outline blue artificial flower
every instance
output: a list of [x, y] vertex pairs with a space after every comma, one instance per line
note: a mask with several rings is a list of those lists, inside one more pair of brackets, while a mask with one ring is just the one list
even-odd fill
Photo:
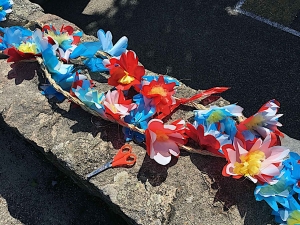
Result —
[[29, 41], [31, 36], [34, 33], [26, 28], [19, 26], [11, 26], [13, 27], [8, 27], [4, 28], [0, 27], [0, 31], [5, 34], [2, 36], [4, 37], [0, 36], [1, 41], [0, 42], [0, 50], [4, 50], [11, 47], [15, 47], [18, 48], [21, 43], [27, 41]]
[[197, 124], [201, 124], [205, 126], [209, 126], [211, 124], [216, 124], [217, 127], [219, 131], [228, 135], [232, 141], [237, 131], [236, 126], [236, 122], [230, 117], [237, 116], [242, 116], [241, 112], [242, 112], [243, 108], [234, 104], [230, 105], [229, 105], [222, 107], [212, 106], [207, 110], [196, 110], [194, 111], [195, 117], [195, 121]]
[[[287, 199], [287, 200], [289, 207], [281, 208], [277, 211], [273, 211], [272, 213], [275, 217], [275, 221], [281, 225], [296, 225], [300, 223], [300, 206], [293, 196], [289, 196]], [[297, 218], [295, 218], [295, 213]]]
[[[72, 84], [74, 81], [76, 77], [76, 72], [73, 71], [73, 65], [69, 64], [64, 64], [58, 60], [55, 54], [55, 51], [50, 47], [49, 47], [42, 52], [42, 56], [44, 61], [44, 63], [47, 69], [51, 74], [51, 76], [55, 81], [62, 89], [66, 91], [70, 91]], [[41, 87], [44, 91], [41, 93], [43, 94], [50, 98], [55, 95], [58, 99], [62, 99], [60, 93], [56, 92], [54, 92], [54, 88], [51, 86], [46, 85], [46, 86]], [[86, 79], [85, 75], [80, 75], [79, 78], [81, 80]]]
[[85, 65], [93, 72], [97, 72], [108, 71], [108, 70], [103, 64], [103, 59], [101, 58], [96, 57], [95, 54], [99, 51], [103, 51], [107, 53], [112, 56], [116, 57], [120, 56], [124, 51], [125, 53], [128, 43], [128, 39], [124, 36], [120, 39], [118, 41], [115, 45], [113, 45], [112, 40], [112, 35], [110, 31], [108, 31], [105, 35], [105, 33], [101, 28], [97, 33], [99, 41], [91, 42], [85, 42], [77, 46], [73, 51], [70, 56], [71, 59], [78, 58], [76, 57], [82, 56], [87, 58], [84, 62]]
[[126, 142], [134, 140], [132, 141], [135, 141], [137, 143], [141, 143], [145, 141], [145, 135], [138, 132], [134, 131], [127, 127], [123, 127], [122, 130], [124, 134], [125, 138], [125, 140]]
[[293, 195], [294, 193], [293, 189], [292, 187], [295, 182], [295, 180], [291, 178], [291, 172], [288, 168], [284, 168], [279, 178], [275, 178], [275, 179], [279, 179], [278, 182], [272, 185], [266, 183], [262, 185], [258, 185], [255, 190], [254, 193], [256, 200], [259, 201], [265, 200], [274, 211], [278, 211], [279, 210], [278, 203], [282, 206], [288, 208], [289, 208], [288, 197]]
[[294, 180], [295, 178], [295, 182], [293, 186], [293, 190], [297, 193], [298, 193], [298, 198], [300, 202], [300, 157], [297, 153], [293, 152], [290, 152], [290, 158], [285, 160], [283, 163], [283, 164], [285, 168], [289, 168], [291, 171], [291, 176]]
[[98, 112], [102, 117], [102, 118], [106, 118], [104, 105], [103, 107], [102, 103], [105, 98], [105, 94], [103, 93], [98, 93], [98, 91], [89, 87], [91, 84], [89, 80], [82, 80], [81, 86], [77, 86], [76, 88], [72, 88], [72, 90], [77, 97], [86, 105], [92, 109]]
[[6, 16], [8, 12], [9, 13], [12, 12], [12, 8], [11, 10], [13, 3], [13, 1], [11, 0], [0, 0], [0, 21], [2, 21], [6, 20]]
[[[155, 106], [148, 104], [145, 103], [143, 95], [139, 94], [138, 94], [133, 97], [133, 101], [137, 104], [137, 108], [133, 110], [131, 110], [129, 115], [127, 115], [124, 119], [125, 122], [133, 125], [146, 131], [148, 124], [149, 121], [155, 113], [156, 111]], [[144, 141], [145, 137], [139, 133], [134, 131], [132, 131], [128, 128], [124, 128], [123, 131], [124, 132], [126, 141], [134, 140], [139, 143], [143, 141]]]

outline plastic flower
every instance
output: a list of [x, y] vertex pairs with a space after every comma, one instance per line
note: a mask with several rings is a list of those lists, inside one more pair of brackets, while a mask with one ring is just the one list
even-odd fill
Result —
[[221, 151], [221, 147], [226, 144], [231, 144], [231, 141], [229, 141], [228, 135], [220, 133], [216, 128], [214, 124], [212, 124], [207, 127], [203, 125], [199, 125], [195, 127], [198, 127], [196, 128], [191, 124], [187, 123], [187, 127], [186, 134], [190, 137], [196, 142], [204, 149], [214, 154], [219, 156], [224, 157], [224, 155]]
[[132, 86], [140, 84], [142, 76], [145, 74], [145, 70], [143, 66], [139, 65], [138, 64], [138, 59], [134, 52], [132, 51], [126, 51], [128, 52], [122, 54], [120, 58], [120, 59], [115, 58], [111, 58], [106, 66], [109, 70], [110, 76], [108, 79], [108, 84], [113, 86], [121, 90], [127, 90]]
[[108, 91], [103, 102], [103, 104], [105, 107], [105, 112], [108, 118], [112, 121], [118, 121], [123, 118], [127, 115], [129, 115], [129, 112], [137, 107], [137, 106], [134, 102], [133, 104], [131, 99], [126, 100], [122, 91], [118, 90], [114, 90], [112, 91]]
[[[126, 122], [144, 130], [147, 129], [148, 123], [148, 122], [155, 113], [156, 112], [155, 107], [145, 103], [143, 96], [140, 94], [136, 94], [138, 95], [133, 96], [133, 101], [137, 104], [137, 108], [136, 108], [129, 112], [131, 113], [125, 117], [124, 120]], [[126, 141], [134, 140], [139, 143], [140, 143], [145, 140], [145, 136], [135, 131], [132, 131], [128, 128], [123, 128], [123, 133], [124, 131]]]
[[6, 16], [8, 12], [9, 13], [12, 12], [12, 8], [11, 10], [13, 3], [13, 1], [11, 0], [0, 0], [0, 21], [2, 21], [6, 20]]
[[252, 139], [256, 136], [265, 138], [270, 132], [282, 137], [283, 137], [283, 133], [278, 130], [277, 126], [282, 126], [282, 124], [278, 122], [278, 118], [282, 116], [282, 114], [276, 114], [280, 105], [278, 101], [274, 100], [270, 100], [260, 108], [258, 112], [252, 116], [241, 122], [238, 126], [238, 130], [242, 132], [246, 139]]
[[278, 211], [279, 210], [278, 205], [279, 204], [285, 207], [289, 207], [289, 204], [287, 199], [289, 195], [290, 196], [294, 194], [292, 186], [295, 182], [295, 180], [291, 178], [291, 171], [288, 169], [284, 169], [279, 177], [279, 178], [275, 178], [276, 181], [278, 179], [278, 182], [272, 185], [266, 183], [262, 185], [258, 185], [255, 190], [254, 193], [256, 200], [259, 201], [265, 200], [274, 211]]
[[176, 84], [175, 82], [170, 83], [166, 83], [163, 76], [159, 76], [158, 80], [153, 80], [147, 85], [143, 85], [141, 90], [141, 94], [145, 97], [151, 100], [151, 104], [155, 106], [156, 106], [157, 113], [163, 112], [162, 113], [167, 115], [171, 112], [170, 107], [171, 105], [176, 103], [175, 99], [173, 96], [175, 92], [174, 88]]
[[277, 211], [273, 211], [272, 214], [275, 215], [275, 220], [276, 222], [281, 224], [282, 225], [299, 225], [300, 223], [300, 206], [299, 204], [293, 196], [289, 196], [288, 198], [287, 196], [288, 206], [288, 207], [281, 208]]
[[[51, 74], [51, 76], [57, 83], [63, 89], [66, 91], [70, 91], [71, 88], [73, 83], [76, 76], [76, 72], [73, 71], [74, 69], [73, 65], [69, 64], [64, 64], [60, 61], [59, 61], [55, 55], [55, 52], [52, 47], [50, 47], [43, 51], [42, 55], [44, 63], [47, 69]], [[59, 100], [63, 100], [64, 98], [60, 93], [56, 92], [54, 88], [51, 86], [47, 85], [40, 87], [44, 90], [42, 93], [50, 98], [54, 96], [56, 96]], [[80, 80], [87, 78], [83, 75], [79, 76]]]
[[283, 163], [285, 167], [285, 168], [289, 168], [291, 171], [291, 178], [295, 180], [294, 184], [293, 185], [293, 189], [298, 195], [299, 201], [300, 199], [300, 163], [300, 157], [297, 153], [291, 152], [290, 154], [290, 158], [284, 161]]
[[71, 59], [76, 58], [80, 56], [87, 57], [87, 58], [84, 62], [85, 65], [93, 72], [97, 72], [108, 71], [108, 67], [107, 69], [103, 63], [103, 59], [96, 56], [97, 51], [103, 51], [114, 57], [118, 57], [123, 53], [125, 52], [128, 44], [128, 39], [124, 36], [119, 39], [115, 45], [113, 45], [112, 40], [112, 35], [110, 31], [105, 32], [101, 29], [99, 30], [98, 30], [97, 34], [99, 41], [91, 42], [86, 42], [82, 43], [75, 48], [70, 56]]
[[98, 112], [102, 117], [102, 118], [106, 119], [105, 110], [103, 103], [105, 99], [105, 95], [104, 93], [100, 93], [96, 90], [92, 88], [91, 87], [91, 81], [89, 80], [79, 80], [80, 82], [75, 81], [73, 85], [72, 92], [86, 105], [92, 109]]
[[280, 170], [282, 167], [282, 161], [288, 154], [290, 150], [282, 146], [277, 146], [269, 147], [271, 142], [271, 137], [269, 134], [264, 141], [258, 139], [248, 151], [245, 147], [245, 142], [236, 138], [234, 140], [233, 145], [225, 145], [222, 149], [226, 158], [228, 162], [224, 167], [222, 173], [225, 176], [232, 176], [237, 179], [243, 176], [247, 177], [255, 183], [258, 181], [262, 183], [266, 182], [272, 184], [277, 182], [271, 179], [274, 177], [280, 175]]
[[171, 160], [171, 155], [178, 157], [180, 152], [178, 144], [183, 145], [186, 141], [183, 133], [185, 129], [184, 125], [185, 123], [182, 119], [174, 122], [169, 125], [165, 124], [160, 120], [156, 119], [151, 119], [148, 124], [148, 129], [145, 131], [146, 139], [147, 152], [151, 159], [154, 159], [158, 163], [162, 165], [168, 164]]
[[56, 43], [65, 51], [73, 46], [71, 45], [73, 44], [78, 44], [82, 35], [82, 32], [76, 31], [78, 32], [74, 32], [74, 28], [70, 26], [64, 26], [64, 24], [58, 32], [54, 26], [50, 25], [46, 25], [44, 26], [43, 26], [42, 30], [45, 34], [45, 36], [49, 39], [47, 40], [51, 43], [55, 42]]
[[28, 29], [25, 28], [20, 26], [14, 26], [5, 28], [0, 27], [0, 30], [3, 34], [3, 38], [1, 35], [0, 37], [0, 50], [3, 50], [7, 48], [14, 47], [18, 47], [21, 43], [26, 41], [31, 37], [33, 32]]
[[58, 45], [57, 50], [61, 59], [65, 61], [68, 61], [69, 57], [72, 52], [77, 46], [79, 42], [82, 35], [82, 32], [78, 31], [74, 33], [74, 28], [70, 26], [64, 26], [64, 24], [58, 32], [54, 26], [50, 25], [47, 25], [43, 26], [42, 31], [44, 32], [44, 36], [48, 38], [48, 42], [53, 45]]
[[207, 126], [211, 125], [212, 124], [216, 124], [217, 127], [219, 131], [223, 133], [223, 132], [230, 136], [230, 139], [233, 140], [234, 136], [235, 136], [237, 131], [236, 127], [236, 123], [231, 117], [243, 116], [242, 115], [243, 108], [237, 105], [233, 104], [232, 105], [222, 106], [224, 107], [212, 106], [206, 110], [196, 110], [194, 111], [195, 115], [195, 120], [197, 124], [203, 124]]

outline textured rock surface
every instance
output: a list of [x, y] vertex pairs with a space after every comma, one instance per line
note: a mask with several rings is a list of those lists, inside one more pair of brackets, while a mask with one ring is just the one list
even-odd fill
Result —
[[[71, 177], [82, 187], [94, 195], [99, 196], [111, 205], [115, 211], [123, 215], [129, 223], [138, 224], [232, 224], [272, 224], [272, 219], [269, 208], [264, 202], [255, 202], [253, 192], [255, 185], [246, 180], [238, 180], [222, 177], [221, 170], [225, 163], [224, 160], [206, 156], [184, 153], [178, 160], [174, 158], [169, 166], [161, 166], [157, 164], [146, 155], [143, 147], [133, 144], [133, 151], [138, 157], [136, 165], [131, 169], [123, 168], [110, 169], [87, 181], [85, 175], [112, 158], [119, 148], [124, 144], [122, 135], [121, 128], [114, 124], [107, 124], [99, 128], [91, 123], [92, 116], [81, 109], [72, 106], [69, 102], [57, 103], [48, 100], [38, 91], [38, 84], [44, 81], [40, 74], [39, 68], [36, 63], [11, 65], [2, 60], [0, 64], [2, 69], [0, 79], [0, 111], [7, 125], [17, 129], [19, 133], [39, 150], [54, 164]], [[40, 12], [38, 6], [25, 1], [16, 2], [27, 9], [9, 17], [22, 23], [29, 21], [25, 16], [25, 12], [31, 12], [30, 19], [41, 23], [51, 23], [58, 26], [67, 23], [58, 17]], [[180, 91], [183, 95], [189, 96], [195, 91], [183, 85]], [[288, 144], [296, 150], [300, 143], [296, 140], [288, 139]], [[93, 37], [84, 37], [88, 40]]]

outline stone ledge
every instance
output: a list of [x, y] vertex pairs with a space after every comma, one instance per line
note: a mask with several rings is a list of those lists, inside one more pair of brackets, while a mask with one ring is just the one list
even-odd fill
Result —
[[[238, 180], [222, 177], [221, 170], [226, 161], [211, 157], [185, 153], [178, 160], [174, 159], [169, 166], [161, 166], [157, 164], [146, 155], [143, 147], [133, 144], [133, 151], [138, 157], [136, 165], [131, 169], [122, 168], [110, 169], [87, 181], [84, 176], [92, 170], [111, 159], [123, 142], [121, 136], [120, 126], [113, 125], [99, 129], [90, 123], [91, 115], [78, 108], [72, 108], [67, 101], [59, 104], [48, 101], [38, 90], [38, 83], [43, 81], [33, 71], [40, 72], [37, 63], [20, 64], [13, 69], [3, 59], [0, 63], [2, 69], [0, 79], [0, 112], [7, 125], [16, 129], [20, 135], [30, 142], [54, 164], [77, 182], [82, 187], [92, 194], [103, 198], [118, 213], [122, 215], [131, 224], [244, 224], [257, 224], [257, 220], [263, 224], [272, 223], [269, 206], [262, 202], [256, 202], [253, 195], [254, 185], [246, 180]], [[69, 23], [56, 16], [45, 14], [38, 10], [32, 14], [30, 19], [42, 23], [51, 23], [58, 26]], [[298, 151], [300, 142], [287, 137], [283, 140], [294, 151]], [[22, 19], [20, 11], [14, 22], [20, 18], [20, 24], [27, 23], [28, 19]], [[183, 85], [182, 89], [189, 93], [196, 91]], [[85, 36], [85, 41], [94, 38]], [[29, 1], [25, 8], [31, 8]], [[14, 1], [17, 6], [18, 1]]]

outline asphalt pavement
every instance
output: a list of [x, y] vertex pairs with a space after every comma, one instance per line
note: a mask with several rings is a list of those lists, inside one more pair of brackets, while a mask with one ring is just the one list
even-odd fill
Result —
[[75, 0], [71, 1], [51, 0], [40, 1], [46, 13], [51, 13], [59, 16], [79, 26], [85, 33], [95, 35], [98, 29], [110, 30], [113, 34], [115, 41], [125, 34], [129, 40], [129, 49], [134, 50], [145, 67], [150, 70], [175, 77], [194, 89], [206, 89], [216, 86], [227, 86], [232, 88], [221, 96], [233, 103], [237, 103], [244, 108], [244, 115], [249, 116], [257, 111], [267, 101], [275, 98], [282, 104], [279, 112], [285, 115], [279, 120], [283, 125], [281, 130], [293, 138], [300, 139], [300, 122], [298, 101], [299, 96], [300, 38], [243, 15], [232, 16], [225, 9], [236, 4], [238, 0], [225, 0], [221, 1], [209, 0], [154, 0], [150, 1], [128, 0]]

